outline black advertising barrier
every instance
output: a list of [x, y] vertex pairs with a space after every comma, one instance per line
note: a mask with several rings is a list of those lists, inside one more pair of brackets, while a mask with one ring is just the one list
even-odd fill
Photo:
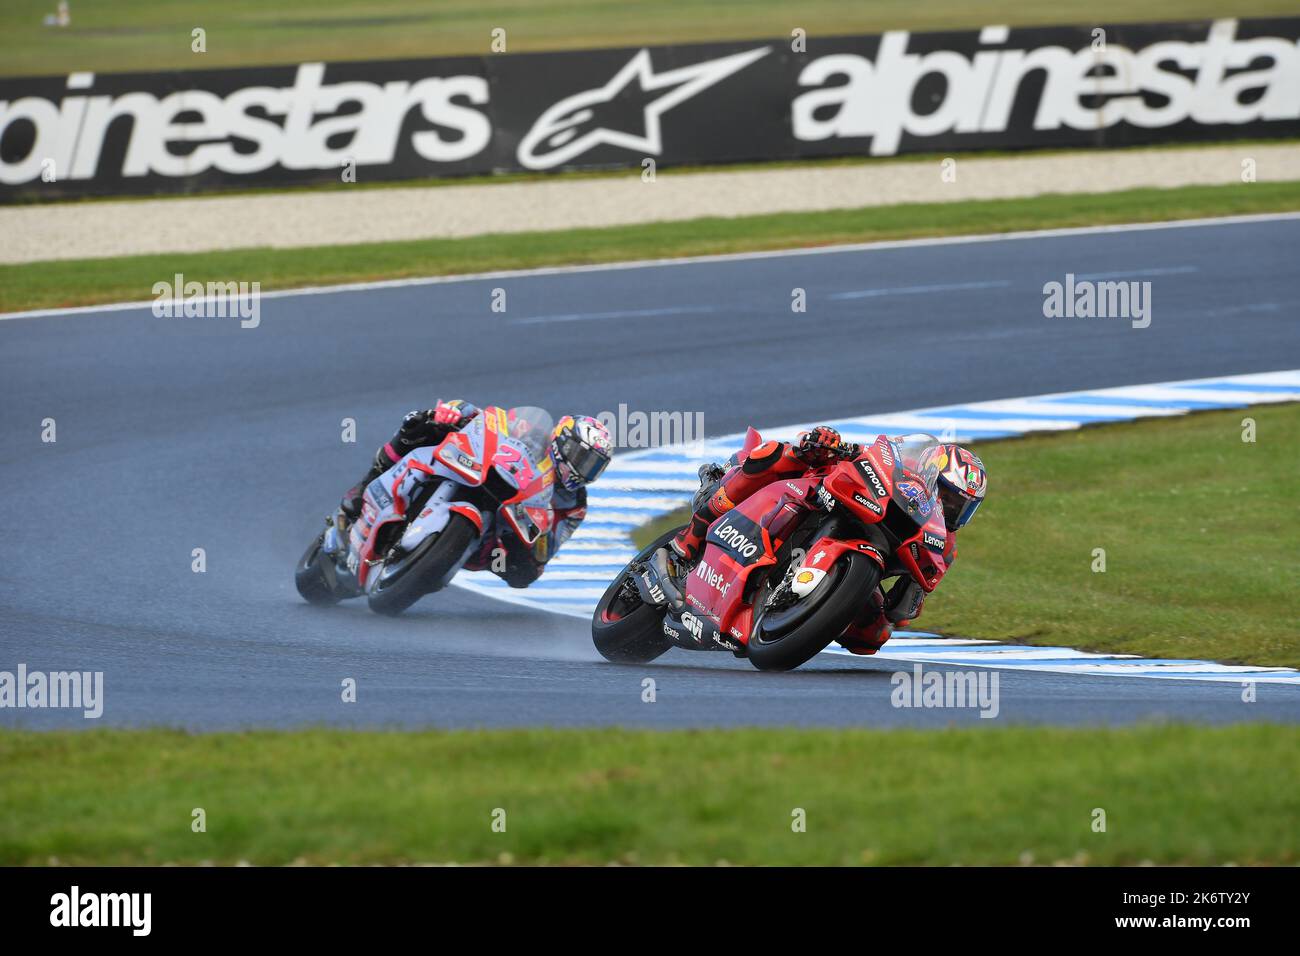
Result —
[[0, 80], [0, 200], [336, 182], [353, 173], [360, 182], [503, 172], [639, 166], [647, 158], [669, 165], [992, 149], [1030, 149], [1300, 135], [1300, 18], [962, 31], [807, 38], [804, 51], [791, 38], [677, 46], [160, 73], [91, 74]]

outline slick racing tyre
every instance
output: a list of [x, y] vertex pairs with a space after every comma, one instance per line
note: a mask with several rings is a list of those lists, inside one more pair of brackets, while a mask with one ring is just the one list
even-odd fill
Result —
[[[592, 636], [595, 649], [608, 661], [622, 663], [644, 663], [659, 657], [674, 645], [663, 635], [663, 609], [644, 604], [638, 599], [629, 600], [623, 592], [622, 584], [627, 577], [626, 567], [612, 582], [602, 596], [594, 613], [592, 623]], [[632, 561], [644, 561], [659, 548], [664, 546], [682, 529], [678, 528], [665, 533], [640, 552]]]
[[769, 609], [762, 612], [748, 644], [748, 658], [758, 670], [791, 670], [801, 665], [825, 648], [849, 626], [867, 596], [873, 593], [880, 579], [880, 567], [873, 561], [861, 554], [847, 553], [838, 560], [815, 590], [789, 607], [779, 610]]
[[378, 569], [378, 578], [369, 590], [368, 603], [371, 610], [384, 616], [397, 616], [426, 594], [438, 590], [446, 584], [468, 550], [478, 538], [477, 529], [469, 519], [457, 513], [452, 513], [445, 528], [422, 541], [410, 552], [386, 563]]
[[321, 553], [325, 532], [322, 532], [305, 551], [295, 570], [295, 582], [298, 592], [308, 603], [319, 606], [328, 606], [339, 602], [343, 596], [336, 588], [336, 579], [333, 567], [328, 556]]

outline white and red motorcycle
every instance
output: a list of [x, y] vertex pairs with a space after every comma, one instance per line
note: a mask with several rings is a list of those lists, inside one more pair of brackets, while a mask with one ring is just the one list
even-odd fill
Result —
[[507, 529], [529, 545], [551, 530], [554, 471], [548, 448], [553, 425], [550, 414], [538, 407], [487, 408], [462, 430], [452, 432], [438, 445], [414, 449], [365, 488], [360, 517], [345, 528], [332, 516], [298, 563], [295, 579], [299, 594], [311, 604], [326, 605], [365, 594], [371, 611], [397, 616], [425, 595], [443, 588], [489, 538], [494, 541]]

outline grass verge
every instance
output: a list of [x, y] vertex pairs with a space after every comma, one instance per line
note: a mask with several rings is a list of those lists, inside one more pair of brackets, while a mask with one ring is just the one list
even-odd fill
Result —
[[[878, 32], [885, 29], [944, 30], [979, 27], [988, 24], [1089, 24], [1210, 18], [1227, 14], [1222, 0], [1056, 0], [1052, 3], [1019, 4], [1006, 0], [931, 0], [923, 5], [901, 0], [852, 3], [841, 0], [801, 0], [795, 17], [789, 0], [755, 0], [721, 5], [714, 0], [537, 0], [524, 4], [512, 0], [316, 0], [309, 4], [268, 4], [261, 0], [192, 0], [165, 5], [152, 0], [115, 0], [111, 3], [72, 2], [72, 25], [66, 29], [43, 27], [43, 17], [55, 10], [54, 0], [6, 0], [0, 11], [0, 76], [56, 74], [77, 70], [104, 71], [191, 69], [287, 63], [309, 60], [345, 60], [489, 54], [494, 29], [505, 29], [509, 52], [784, 37], [797, 25], [811, 36]], [[1293, 0], [1248, 0], [1233, 7], [1232, 16], [1282, 16], [1295, 14]], [[206, 30], [206, 53], [193, 53], [191, 31], [197, 26]]]
[[151, 299], [153, 283], [179, 272], [196, 281], [258, 280], [264, 290], [351, 282], [546, 266], [614, 262], [635, 259], [715, 254], [894, 239], [1152, 221], [1300, 210], [1300, 181], [1136, 190], [1102, 194], [1051, 195], [1022, 199], [898, 205], [851, 210], [708, 219], [618, 227], [369, 244], [278, 249], [261, 248], [179, 255], [158, 255], [47, 262], [0, 266], [0, 312]]
[[[1300, 405], [1289, 404], [1090, 427], [1075, 431], [972, 444], [989, 468], [992, 492], [978, 519], [961, 536], [958, 562], [928, 604], [918, 626], [950, 634], [1120, 653], [1300, 667], [1300, 625], [1295, 614], [1296, 534], [1282, 513], [1300, 498], [1294, 451], [1300, 441]], [[641, 545], [686, 520], [684, 509], [637, 530]], [[1256, 442], [1242, 441], [1243, 418], [1256, 420]], [[1094, 572], [1094, 548], [1105, 550], [1105, 572]]]
[[[703, 864], [992, 864], [1039, 863], [1282, 864], [1300, 861], [1299, 729], [1262, 724], [1211, 729], [1160, 725], [1119, 730], [1012, 728], [925, 732], [752, 730], [708, 732], [552, 731], [365, 733], [326, 730], [190, 736], [172, 731], [0, 732], [0, 864], [153, 864], [161, 862], [346, 863], [455, 862]], [[206, 812], [206, 833], [191, 832], [193, 809]], [[793, 809], [806, 811], [806, 833], [792, 832]], [[1093, 811], [1106, 810], [1106, 833], [1093, 832]], [[495, 809], [505, 810], [506, 832], [491, 830]], [[708, 780], [706, 788], [683, 786], [686, 780]]]

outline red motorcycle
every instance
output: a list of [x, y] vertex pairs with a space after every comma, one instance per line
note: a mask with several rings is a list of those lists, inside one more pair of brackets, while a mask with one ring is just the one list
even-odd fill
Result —
[[[941, 443], [933, 435], [916, 434], [892, 438], [883, 435], [867, 446], [847, 445], [830, 464], [810, 469], [800, 478], [776, 480], [712, 522], [700, 560], [693, 567], [672, 569], [662, 548], [678, 531], [669, 531], [634, 557], [603, 594], [592, 619], [594, 646], [606, 659], [619, 662], [648, 662], [675, 646], [692, 650], [728, 650], [762, 670], [794, 669], [837, 640], [849, 642], [880, 615], [879, 587], [883, 579], [909, 574], [928, 594], [945, 574], [946, 530], [936, 492]], [[695, 508], [712, 494], [725, 473], [719, 465], [703, 465]], [[741, 450], [728, 464], [735, 468], [762, 439], [751, 427]]]

